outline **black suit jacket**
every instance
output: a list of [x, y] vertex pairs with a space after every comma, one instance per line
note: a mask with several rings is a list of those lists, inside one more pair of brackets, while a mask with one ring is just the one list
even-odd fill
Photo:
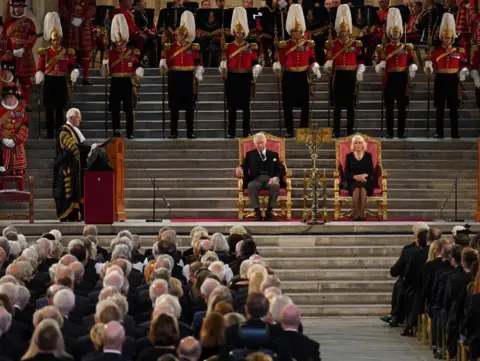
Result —
[[[94, 346], [88, 334], [78, 339], [75, 344], [74, 348], [72, 351], [72, 356], [74, 356], [75, 360], [81, 360], [84, 356], [94, 352], [95, 350]], [[136, 351], [135, 344], [135, 339], [131, 337], [127, 336], [126, 337], [122, 350], [122, 354], [123, 354], [129, 357], [133, 357]]]
[[[131, 315], [126, 315], [124, 321], [123, 320], [122, 324], [124, 327], [126, 335], [135, 338], [137, 335], [137, 323]], [[95, 322], [94, 314], [93, 314], [83, 318], [82, 322], [84, 327], [88, 329], [90, 329], [94, 326]]]
[[19, 338], [18, 335], [10, 332], [6, 332], [0, 336], [0, 356], [2, 356], [12, 360], [19, 360], [24, 355], [28, 348], [28, 344]]
[[411, 288], [413, 291], [417, 292], [421, 290], [421, 278], [424, 266], [425, 266], [427, 258], [428, 258], [429, 246], [427, 246], [421, 249], [418, 249], [413, 253], [408, 262], [405, 271], [404, 275], [406, 286]]
[[278, 347], [278, 361], [289, 361], [293, 359], [297, 361], [320, 361], [320, 344], [317, 342], [298, 332], [292, 331], [283, 331], [276, 340]]
[[466, 273], [461, 266], [456, 268], [454, 273], [448, 279], [445, 292], [444, 303], [444, 307], [448, 315], [448, 321], [457, 325], [463, 320], [467, 293], [466, 287], [472, 280], [472, 276], [470, 273]]
[[473, 359], [477, 359], [480, 355], [480, 294], [476, 294], [471, 296], [469, 304], [467, 308], [464, 325], [465, 335], [469, 345], [470, 345], [470, 357]]
[[442, 269], [437, 272], [438, 278], [438, 280], [436, 290], [435, 288], [435, 284], [431, 294], [436, 291], [435, 298], [435, 302], [434, 309], [440, 310], [443, 308], [443, 304], [444, 300], [446, 287], [448, 280], [448, 279], [455, 269], [451, 268], [452, 269], [445, 269], [445, 273], [443, 269]]
[[440, 269], [448, 268], [450, 264], [448, 261], [445, 261], [440, 257], [432, 261], [425, 264], [422, 275], [422, 286], [421, 297], [420, 302], [423, 304], [427, 303], [428, 310], [430, 315], [431, 315], [432, 300], [431, 296], [436, 272]]
[[410, 257], [418, 249], [415, 242], [412, 242], [412, 243], [405, 246], [403, 248], [400, 256], [396, 263], [391, 267], [390, 273], [392, 277], [403, 277], [406, 268]]
[[89, 330], [86, 328], [78, 325], [71, 321], [70, 319], [63, 317], [64, 322], [63, 325], [62, 330], [61, 330], [64, 337], [69, 337], [73, 339], [79, 338], [88, 334]]
[[[106, 353], [102, 352], [97, 354], [93, 357], [92, 358], [88, 358], [88, 360], [93, 361], [131, 361], [132, 359], [133, 358], [124, 355], [112, 353]], [[85, 358], [81, 360], [83, 361]]]
[[[254, 179], [261, 175], [260, 169], [262, 162], [259, 152], [255, 149], [248, 152], [247, 153], [241, 166], [243, 170], [244, 174], [244, 187], [247, 187], [249, 182]], [[281, 172], [281, 165], [278, 153], [266, 149], [266, 159], [268, 175], [270, 178], [277, 177], [282, 181]]]

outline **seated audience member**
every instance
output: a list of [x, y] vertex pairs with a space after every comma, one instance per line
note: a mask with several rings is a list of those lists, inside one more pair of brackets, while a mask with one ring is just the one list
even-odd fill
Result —
[[231, 313], [224, 315], [225, 328], [227, 329], [228, 328], [234, 325], [238, 325], [242, 324], [247, 321], [246, 320], [244, 316], [242, 314], [238, 313], [231, 312]]
[[246, 348], [251, 350], [266, 349], [277, 352], [276, 345], [269, 325], [262, 320], [268, 313], [269, 309], [269, 305], [268, 301], [264, 295], [260, 293], [251, 293], [248, 297], [245, 307], [245, 313], [247, 320], [244, 324], [231, 326], [225, 330], [225, 345], [220, 348], [219, 361], [228, 360], [230, 351], [237, 349], [242, 349]]
[[111, 321], [104, 326], [101, 334], [102, 352], [98, 352], [96, 356], [91, 358], [90, 361], [129, 361], [132, 359], [122, 354], [123, 346], [126, 339], [125, 332], [123, 326], [119, 323], [115, 321]]
[[69, 319], [69, 316], [75, 306], [75, 296], [73, 292], [69, 289], [63, 289], [55, 293], [53, 300], [53, 304], [58, 310], [62, 314], [63, 320], [63, 327], [61, 328], [64, 338], [67, 337], [74, 339], [81, 337], [88, 334], [88, 330], [76, 324]]
[[233, 261], [235, 257], [229, 252], [229, 245], [227, 241], [227, 240], [223, 234], [217, 232], [212, 236], [213, 250], [217, 255], [220, 261], [221, 261], [225, 264], [227, 264]]
[[475, 279], [473, 286], [472, 295], [467, 305], [464, 323], [463, 325], [464, 331], [465, 341], [469, 348], [468, 354], [469, 360], [477, 360], [480, 356], [480, 267], [477, 271]]
[[0, 356], [4, 357], [11, 360], [19, 360], [25, 353], [27, 349], [27, 344], [16, 334], [11, 332], [10, 330], [12, 322], [12, 315], [2, 306], [0, 306]]
[[65, 350], [64, 341], [58, 323], [52, 319], [45, 319], [39, 323], [34, 332], [28, 349], [21, 359], [23, 361], [35, 361], [74, 360]]
[[352, 198], [354, 208], [353, 219], [356, 221], [361, 221], [365, 220], [365, 210], [367, 201], [367, 197], [373, 195], [373, 162], [371, 154], [366, 151], [367, 147], [367, 143], [362, 136], [357, 134], [353, 136], [351, 143], [351, 153], [347, 154], [345, 162], [345, 171], [344, 178], [347, 183], [347, 188]]
[[89, 335], [91, 341], [94, 347], [94, 351], [84, 356], [80, 361], [90, 361], [97, 357], [101, 355], [103, 350], [103, 335], [105, 327], [104, 323], [97, 323], [92, 326], [90, 330]]
[[201, 359], [204, 360], [219, 353], [220, 347], [224, 345], [225, 341], [225, 326], [223, 317], [220, 313], [212, 312], [207, 315], [203, 321], [200, 333]]
[[183, 361], [194, 361], [203, 360], [203, 356], [201, 359], [201, 347], [199, 342], [194, 338], [190, 336], [185, 338], [181, 340], [177, 349], [177, 354], [179, 358]]
[[320, 347], [319, 343], [309, 338], [298, 331], [300, 324], [300, 313], [298, 307], [292, 304], [288, 304], [282, 309], [280, 317], [280, 324], [283, 330], [277, 338], [279, 361], [288, 361], [294, 359], [298, 361], [320, 361]]
[[170, 353], [174, 353], [180, 340], [180, 336], [177, 321], [174, 317], [166, 314], [161, 314], [153, 320], [150, 328], [149, 335], [150, 342], [152, 343], [153, 347], [144, 348], [138, 355], [137, 361], [156, 361], [161, 356]]
[[83, 233], [83, 237], [94, 237], [89, 239], [94, 240], [95, 240], [96, 247], [96, 258], [97, 262], [102, 263], [104, 263], [110, 260], [108, 252], [102, 247], [98, 245], [97, 236], [98, 238], [98, 231], [96, 225], [86, 225], [83, 230], [82, 235]]

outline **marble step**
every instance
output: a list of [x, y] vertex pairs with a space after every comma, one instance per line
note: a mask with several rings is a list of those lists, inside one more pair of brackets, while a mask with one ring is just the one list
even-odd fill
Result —
[[355, 281], [359, 279], [373, 281], [386, 281], [390, 282], [392, 279], [389, 273], [389, 269], [392, 265], [389, 265], [387, 270], [387, 266], [383, 268], [339, 268], [341, 267], [321, 269], [319, 268], [309, 269], [305, 268], [301, 269], [294, 269], [276, 268], [275, 273], [280, 279], [282, 282], [286, 282], [302, 280], [305, 282], [313, 282], [324, 281], [328, 282], [345, 281]]
[[300, 305], [336, 305], [360, 303], [364, 305], [371, 304], [379, 304], [377, 303], [388, 304], [391, 300], [391, 292], [366, 292], [366, 290], [362, 292], [330, 292], [308, 293], [288, 293], [288, 296], [291, 297], [294, 303]]
[[363, 280], [343, 281], [345, 280], [331, 281], [303, 281], [300, 280], [296, 281], [282, 281], [281, 287], [284, 292], [290, 294], [304, 292], [339, 292], [343, 293], [350, 292], [366, 292], [385, 293], [392, 291], [394, 280], [389, 281]]
[[399, 257], [379, 257], [373, 256], [375, 257], [291, 257], [286, 259], [277, 257], [273, 258], [264, 257], [269, 266], [276, 270], [281, 268], [284, 269], [300, 269], [305, 268], [309, 269], [314, 268], [377, 268], [381, 267], [384, 268], [390, 268]]
[[390, 313], [391, 307], [388, 303], [382, 304], [374, 304], [366, 305], [355, 303], [350, 304], [338, 305], [326, 305], [322, 306], [314, 305], [301, 305], [300, 308], [302, 317], [361, 317], [376, 316], [388, 314]]

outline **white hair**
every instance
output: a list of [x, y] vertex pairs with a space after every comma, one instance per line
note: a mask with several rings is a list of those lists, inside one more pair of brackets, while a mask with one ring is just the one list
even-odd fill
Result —
[[[149, 288], [149, 296], [152, 303], [155, 303], [158, 297], [162, 295], [167, 293], [169, 288], [168, 282], [162, 279], [155, 279], [151, 284]], [[157, 294], [161, 291], [162, 292], [161, 294]]]
[[155, 308], [163, 304], [165, 304], [173, 308], [174, 312], [174, 316], [177, 320], [181, 317], [182, 309], [180, 304], [178, 298], [169, 294], [163, 294], [156, 299], [155, 304]]
[[84, 276], [85, 270], [84, 266], [81, 262], [77, 261], [74, 261], [76, 262], [72, 262], [68, 267], [73, 270], [72, 271], [74, 275], [74, 280], [79, 281], [77, 280], [81, 280]]
[[212, 263], [218, 261], [219, 261], [218, 255], [215, 252], [211, 251], [207, 251], [201, 258], [201, 262], [207, 266], [207, 267]]
[[62, 289], [55, 293], [55, 294], [53, 298], [53, 305], [63, 314], [68, 314], [72, 311], [75, 306], [75, 296], [71, 289]]
[[113, 261], [114, 260], [118, 258], [122, 258], [128, 260], [132, 259], [131, 258], [131, 251], [130, 247], [126, 244], [117, 244], [113, 249], [111, 257]]
[[412, 227], [412, 231], [414, 236], [416, 237], [420, 231], [425, 230], [429, 230], [429, 225], [423, 222], [416, 222]]
[[14, 256], [15, 258], [18, 257], [22, 250], [21, 247], [20, 243], [17, 241], [8, 241], [8, 242], [10, 246], [10, 254]]
[[[107, 299], [97, 303], [95, 310], [95, 316], [98, 317], [99, 317], [103, 310], [109, 306], [112, 306], [119, 310], [119, 311], [121, 315], [121, 312], [118, 307], [116, 303], [112, 300], [111, 299]], [[118, 320], [116, 321], [120, 321], [122, 320]]]
[[62, 239], [62, 234], [59, 230], [55, 229], [54, 229], [49, 232], [49, 233], [53, 235], [55, 239], [55, 240], [60, 242]]
[[110, 247], [112, 250], [118, 245], [123, 244], [127, 245], [130, 250], [130, 253], [133, 249], [133, 244], [132, 240], [128, 237], [124, 236], [120, 237], [117, 237], [111, 240]]
[[253, 136], [253, 141], [255, 145], [257, 144], [258, 140], [263, 139], [264, 139], [266, 143], [267, 140], [265, 134], [263, 132], [259, 132], [254, 135]]
[[119, 238], [126, 237], [133, 241], [133, 237], [132, 233], [128, 230], [123, 230], [121, 231], [117, 234], [118, 239]]
[[229, 246], [227, 241], [225, 237], [222, 233], [216, 232], [218, 233], [213, 234], [212, 239], [211, 238], [213, 245], [213, 251], [218, 252], [228, 252], [229, 250]]
[[21, 255], [26, 257], [29, 258], [35, 259], [37, 262], [39, 259], [38, 253], [35, 247], [31, 246], [23, 250], [23, 251]]
[[67, 247], [68, 253], [70, 253], [73, 247], [78, 246], [85, 247], [83, 242], [79, 239], [74, 239], [69, 242]]
[[250, 260], [245, 260], [240, 264], [239, 274], [241, 278], [245, 279], [247, 278], [247, 274], [248, 268], [249, 268], [252, 261]]
[[0, 338], [4, 333], [8, 332], [11, 326], [12, 319], [12, 315], [2, 306], [0, 306]]
[[[159, 256], [158, 256], [156, 260], [155, 265], [160, 261], [162, 264], [163, 262], [163, 267], [156, 267], [159, 268], [165, 268], [171, 273], [174, 267], [174, 258], [167, 254], [163, 254]], [[162, 261], [166, 261], [167, 265]]]
[[363, 136], [359, 134], [355, 134], [352, 138], [351, 142], [350, 149], [353, 153], [354, 149], [354, 143], [358, 141], [362, 142], [363, 150], [364, 151], [366, 151], [367, 147], [367, 144]]
[[103, 287], [113, 286], [120, 292], [122, 291], [124, 284], [124, 279], [123, 275], [116, 271], [113, 271], [106, 275], [103, 282]]
[[207, 299], [209, 298], [211, 294], [216, 288], [221, 286], [221, 284], [216, 280], [212, 278], [207, 278], [203, 283], [200, 288], [200, 291], [203, 296]]
[[28, 245], [26, 239], [26, 237], [22, 234], [17, 234], [18, 241], [21, 246], [22, 251], [26, 249]]
[[107, 298], [107, 300], [112, 300], [117, 306], [122, 316], [123, 320], [128, 313], [129, 307], [126, 297], [120, 294], [115, 294]]
[[243, 235], [248, 233], [244, 226], [238, 225], [236, 225], [231, 228], [230, 227], [229, 233], [230, 235], [235, 234]]
[[81, 113], [79, 109], [77, 108], [71, 108], [67, 111], [66, 115], [66, 119], [68, 120], [77, 114], [80, 115]]
[[226, 272], [224, 263], [220, 261], [214, 261], [209, 265], [208, 270], [214, 275], [221, 281], [223, 282], [225, 279], [225, 274]]
[[20, 285], [18, 286], [17, 287], [17, 295], [16, 304], [23, 310], [24, 307], [26, 306], [30, 299], [31, 295], [29, 289], [24, 286]]
[[4, 283], [0, 285], [0, 292], [1, 294], [5, 294], [10, 300], [12, 304], [12, 305], [16, 304], [17, 298], [17, 291], [18, 287], [16, 284], [10, 283]]
[[270, 313], [272, 317], [273, 320], [279, 324], [280, 320], [281, 313], [284, 307], [290, 304], [294, 304], [290, 297], [283, 295], [282, 296], [278, 296], [274, 298], [272, 302], [270, 304]]

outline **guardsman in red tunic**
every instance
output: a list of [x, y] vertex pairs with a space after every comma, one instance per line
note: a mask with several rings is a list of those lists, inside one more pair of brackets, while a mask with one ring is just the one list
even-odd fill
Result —
[[362, 56], [362, 41], [349, 39], [352, 32], [351, 12], [347, 4], [343, 4], [338, 7], [335, 23], [335, 29], [338, 35], [333, 41], [327, 40], [325, 47], [327, 51], [327, 61], [324, 66], [324, 71], [332, 75], [331, 88], [331, 101], [334, 108], [334, 125], [333, 134], [336, 138], [340, 137], [340, 130], [341, 112], [342, 108], [346, 108], [347, 112], [347, 135], [353, 134], [355, 118], [355, 108], [357, 84], [362, 82], [365, 69]]
[[91, 52], [94, 47], [93, 31], [92, 26], [92, 20], [95, 16], [96, 8], [95, 0], [59, 0], [59, 12], [64, 20], [64, 24], [66, 36], [65, 47], [74, 49], [82, 57], [83, 80], [82, 85], [91, 85], [92, 83], [89, 76]]
[[458, 130], [458, 109], [460, 104], [461, 94], [460, 82], [464, 82], [469, 72], [466, 66], [467, 60], [464, 49], [451, 46], [457, 36], [456, 33], [455, 20], [452, 14], [445, 13], [441, 21], [439, 36], [442, 42], [442, 46], [435, 49], [431, 52], [430, 59], [425, 62], [424, 69], [425, 73], [430, 74], [435, 71], [434, 90], [434, 105], [436, 108], [436, 122], [437, 134], [433, 137], [438, 138], [444, 138], [444, 124], [445, 102], [449, 109], [451, 126], [451, 135], [454, 140], [460, 138]]
[[391, 7], [389, 11], [386, 29], [386, 34], [390, 41], [389, 43], [377, 46], [378, 63], [375, 68], [376, 72], [383, 76], [384, 103], [386, 110], [387, 138], [393, 138], [394, 134], [394, 113], [395, 101], [397, 102], [398, 114], [398, 126], [397, 130], [398, 138], [405, 138], [406, 112], [406, 108], [409, 102], [409, 87], [408, 76], [414, 77], [418, 69], [417, 65], [413, 63], [414, 56], [413, 51], [414, 49], [412, 44], [405, 44], [401, 42], [403, 31], [403, 27], [401, 15], [399, 9]]
[[305, 39], [304, 34], [306, 29], [306, 25], [302, 7], [298, 4], [294, 4], [290, 6], [286, 23], [286, 29], [291, 38], [289, 41], [280, 41], [278, 45], [279, 51], [279, 61], [274, 63], [273, 70], [278, 77], [282, 75], [282, 98], [286, 130], [285, 138], [290, 138], [294, 136], [294, 130], [293, 107], [301, 108], [300, 128], [307, 128], [309, 125], [309, 115], [310, 111], [309, 104], [310, 93], [309, 78], [309, 71], [313, 72], [317, 79], [321, 78], [320, 67], [315, 60], [314, 41]]
[[250, 96], [255, 82], [262, 69], [258, 64], [257, 55], [258, 48], [257, 44], [249, 43], [245, 41], [249, 31], [247, 14], [245, 8], [241, 7], [236, 7], [233, 12], [231, 27], [231, 32], [235, 40], [232, 42], [224, 45], [223, 54], [223, 59], [220, 65], [220, 72], [226, 83], [226, 88], [227, 106], [229, 110], [228, 117], [228, 129], [227, 138], [235, 138], [236, 128], [236, 115], [237, 109], [243, 109], [243, 137], [248, 137], [250, 134]]
[[137, 49], [133, 50], [126, 47], [129, 39], [129, 34], [127, 22], [123, 14], [118, 14], [113, 17], [111, 33], [111, 41], [115, 44], [115, 48], [106, 53], [102, 65], [101, 72], [103, 76], [111, 75], [110, 98], [110, 109], [112, 113], [112, 127], [115, 136], [120, 136], [120, 112], [123, 104], [123, 110], [126, 116], [126, 130], [128, 139], [134, 139], [134, 86], [133, 82], [135, 77], [142, 78], [144, 74], [144, 69], [140, 67], [140, 63], [138, 57], [140, 53]]
[[[13, 174], [23, 176], [27, 163], [26, 155], [24, 145], [25, 141], [27, 140], [29, 131], [28, 126], [28, 118], [24, 107], [19, 103], [20, 93], [15, 85], [11, 83], [11, 86], [4, 86], [2, 93], [3, 99], [1, 103], [0, 112], [0, 140], [1, 154], [3, 151], [3, 166]], [[23, 190], [23, 181], [20, 189]]]
[[38, 84], [45, 80], [43, 91], [43, 103], [46, 112], [45, 114], [47, 133], [47, 139], [53, 139], [56, 133], [64, 122], [64, 118], [63, 111], [67, 103], [71, 89], [69, 85], [70, 82], [75, 83], [80, 72], [75, 68], [76, 64], [75, 50], [62, 47], [63, 33], [58, 13], [51, 12], [46, 15], [44, 23], [44, 38], [50, 42], [51, 46], [47, 48], [38, 48], [39, 57], [35, 82]]
[[9, 18], [5, 21], [7, 28], [7, 35], [11, 41], [15, 66], [15, 74], [21, 86], [21, 91], [27, 111], [30, 111], [29, 105], [30, 101], [30, 96], [32, 85], [32, 78], [35, 74], [36, 68], [32, 49], [37, 39], [35, 25], [32, 20], [25, 16], [25, 0], [12, 0], [11, 5], [13, 10], [10, 14]]
[[187, 133], [187, 138], [192, 139], [196, 138], [194, 131], [194, 88], [197, 82], [202, 82], [204, 69], [200, 64], [200, 46], [196, 43], [192, 43], [195, 37], [195, 20], [191, 11], [184, 11], [181, 18], [180, 25], [175, 32], [176, 43], [170, 44], [165, 44], [162, 54], [162, 58], [160, 62], [160, 69], [162, 73], [168, 71], [168, 99], [171, 117], [171, 122], [170, 139], [176, 139], [178, 134], [178, 130], [179, 110], [185, 110]]

